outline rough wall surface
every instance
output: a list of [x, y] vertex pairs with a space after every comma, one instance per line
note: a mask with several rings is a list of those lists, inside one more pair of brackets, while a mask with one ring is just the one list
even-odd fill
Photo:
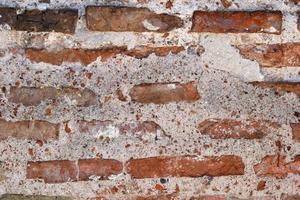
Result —
[[0, 0], [0, 195], [0, 199], [46, 200], [55, 199], [83, 199], [174, 200], [209, 200], [244, 199], [277, 200], [300, 199], [300, 0], [127, 0]]

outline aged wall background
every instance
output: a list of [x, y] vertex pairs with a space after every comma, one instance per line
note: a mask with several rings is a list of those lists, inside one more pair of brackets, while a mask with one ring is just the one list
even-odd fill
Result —
[[89, 199], [93, 200], [108, 199], [153, 200], [176, 199], [193, 200], [258, 199], [300, 200], [300, 190], [300, 4], [299, 0], [123, 0], [0, 0], [0, 186], [1, 199]]

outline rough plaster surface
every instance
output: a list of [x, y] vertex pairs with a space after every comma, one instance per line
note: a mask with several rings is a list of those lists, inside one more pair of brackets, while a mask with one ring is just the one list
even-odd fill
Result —
[[[217, 5], [217, 0], [194, 1], [174, 0], [172, 10], [164, 8], [165, 1], [156, 1], [146, 0], [138, 2], [133, 0], [121, 1], [108, 1], [52, 0], [50, 4], [38, 4], [36, 0], [0, 0], [0, 5], [24, 8], [36, 8], [40, 9], [69, 7], [80, 9], [81, 18], [74, 37], [57, 33], [42, 33], [8, 32], [9, 27], [2, 27], [0, 34], [0, 48], [5, 49], [9, 47], [44, 47], [52, 50], [69, 47], [84, 48], [97, 48], [108, 45], [126, 45], [130, 48], [140, 45], [162, 46], [167, 45], [183, 45], [187, 50], [179, 54], [160, 57], [152, 55], [142, 60], [123, 56], [103, 62], [99, 60], [85, 67], [77, 63], [65, 63], [59, 66], [42, 63], [32, 63], [21, 56], [8, 53], [0, 59], [0, 84], [8, 89], [18, 81], [22, 86], [73, 86], [81, 88], [80, 82], [98, 94], [101, 100], [97, 105], [83, 109], [74, 107], [68, 99], [61, 99], [55, 106], [45, 102], [36, 107], [18, 107], [16, 117], [13, 113], [16, 105], [7, 101], [4, 93], [0, 93], [0, 110], [3, 118], [10, 120], [39, 119], [55, 122], [69, 121], [70, 128], [76, 131], [71, 135], [62, 134], [58, 141], [50, 141], [41, 147], [33, 141], [10, 139], [0, 142], [0, 156], [1, 166], [9, 169], [5, 171], [6, 179], [0, 182], [0, 194], [12, 193], [72, 196], [76, 199], [86, 199], [118, 184], [126, 184], [128, 194], [147, 194], [147, 190], [157, 183], [160, 179], [132, 180], [124, 175], [110, 177], [113, 181], [101, 181], [77, 182], [58, 184], [46, 184], [39, 181], [25, 180], [26, 162], [30, 160], [44, 160], [92, 158], [99, 154], [104, 158], [112, 158], [125, 161], [132, 157], [159, 156], [161, 151], [165, 155], [196, 154], [200, 157], [233, 154], [241, 156], [246, 165], [245, 176], [210, 178], [206, 177], [196, 178], [170, 178], [166, 186], [169, 192], [175, 191], [177, 183], [183, 195], [192, 194], [213, 195], [226, 193], [230, 196], [248, 199], [251, 196], [275, 196], [278, 200], [282, 193], [296, 194], [300, 192], [299, 176], [291, 175], [284, 179], [265, 178], [267, 187], [264, 191], [255, 191], [259, 178], [255, 175], [252, 166], [260, 161], [266, 155], [276, 153], [275, 140], [281, 140], [284, 147], [294, 145], [291, 149], [286, 151], [288, 161], [300, 152], [300, 144], [291, 140], [291, 129], [288, 123], [297, 122], [294, 112], [300, 112], [300, 100], [295, 94], [289, 93], [277, 95], [270, 89], [257, 89], [247, 81], [300, 80], [299, 68], [267, 69], [260, 70], [258, 63], [242, 58], [234, 45], [260, 43], [300, 42], [300, 35], [296, 28], [296, 11], [300, 9], [295, 5], [273, 0], [235, 0], [230, 10], [249, 10], [266, 9], [283, 11], [286, 21], [282, 35], [254, 34], [186, 34], [192, 24], [188, 19], [194, 10], [214, 10], [223, 9], [221, 5]], [[117, 5], [147, 7], [158, 13], [175, 13], [187, 22], [185, 27], [171, 32], [167, 38], [158, 33], [90, 33], [85, 28], [84, 9], [85, 5]], [[157, 82], [181, 82], [196, 81], [202, 100], [195, 103], [172, 103], [165, 105], [142, 105], [118, 101], [114, 92], [121, 87], [127, 96], [130, 88], [135, 84]], [[237, 118], [242, 120], [249, 118], [264, 119], [282, 123], [281, 128], [275, 130], [265, 138], [260, 140], [213, 140], [199, 133], [195, 125], [206, 118], [232, 118], [232, 112], [237, 112]], [[84, 119], [112, 120], [116, 123], [136, 121], [136, 114], [141, 115], [141, 120], [152, 120], [158, 123], [169, 137], [163, 137], [156, 140], [151, 137], [148, 143], [134, 137], [120, 135], [111, 127], [97, 135], [83, 135], [79, 133], [75, 120]], [[204, 46], [205, 52], [199, 56], [187, 48], [192, 45]], [[47, 108], [52, 108], [52, 116], [48, 117], [44, 113]], [[83, 75], [87, 72], [93, 72], [92, 78], [88, 79]], [[27, 152], [30, 147], [36, 155], [32, 158]], [[112, 96], [111, 100], [104, 103], [105, 96]], [[99, 139], [99, 135], [106, 135], [108, 139]], [[73, 76], [69, 75], [70, 70], [74, 71]], [[125, 144], [130, 144], [130, 148], [125, 148]]]

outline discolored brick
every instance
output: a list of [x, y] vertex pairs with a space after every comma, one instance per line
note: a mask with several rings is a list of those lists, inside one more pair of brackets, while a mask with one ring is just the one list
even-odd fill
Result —
[[97, 98], [96, 94], [92, 91], [86, 88], [82, 90], [81, 90], [77, 88], [65, 87], [61, 89], [59, 89], [52, 87], [45, 87], [41, 88], [31, 87], [12, 87], [8, 96], [8, 99], [10, 102], [23, 104], [25, 106], [35, 106], [39, 105], [42, 101], [49, 100], [55, 100], [62, 97], [66, 97], [70, 99], [72, 102], [78, 106], [82, 106], [85, 107], [89, 106], [94, 105], [97, 103]]
[[117, 175], [121, 173], [122, 173], [123, 168], [123, 164], [119, 161], [111, 159], [87, 159], [83, 160], [79, 160], [79, 180], [83, 180], [81, 181], [88, 180], [92, 176], [97, 176], [101, 178], [102, 179], [108, 179], [109, 176], [113, 175]]
[[72, 34], [75, 32], [76, 24], [77, 24], [78, 12], [77, 10], [66, 9], [56, 10], [43, 10], [45, 11], [37, 10], [26, 10], [22, 13], [18, 14], [17, 13], [16, 9], [12, 8], [0, 8], [0, 15], [2, 16], [0, 20], [0, 24], [8, 24], [12, 29], [20, 31], [39, 32], [52, 32], [50, 31]]
[[75, 161], [63, 160], [51, 160], [53, 161], [48, 161], [28, 162], [27, 167], [27, 171], [26, 178], [29, 179], [43, 179], [45, 183], [59, 183], [72, 181], [76, 181], [77, 179], [77, 171], [76, 163]]
[[294, 82], [251, 82], [251, 84], [257, 87], [262, 88], [267, 88], [272, 89], [278, 92], [291, 92], [297, 95], [298, 96], [300, 96], [300, 83]]
[[296, 142], [300, 142], [300, 123], [292, 123], [291, 125], [293, 138]]
[[282, 27], [282, 13], [278, 11], [214, 11], [210, 12], [204, 11], [195, 11], [193, 15], [192, 21], [192, 25], [191, 32], [201, 32], [224, 33], [259, 33], [280, 34]]
[[54, 124], [46, 121], [36, 120], [28, 121], [30, 120], [22, 121], [15, 121], [17, 122], [10, 121], [0, 120], [0, 140], [3, 140], [8, 138], [9, 137], [13, 137], [19, 139], [42, 140], [57, 139], [59, 134], [59, 124]]
[[300, 43], [283, 43], [281, 44], [273, 44], [269, 45], [265, 44], [247, 45], [242, 45], [238, 46], [240, 53], [244, 58], [256, 61], [260, 64], [261, 67], [299, 67], [300, 65]]
[[95, 49], [65, 49], [58, 51], [52, 52], [54, 51], [49, 51], [45, 49], [36, 49], [30, 48], [25, 50], [26, 57], [30, 60], [37, 63], [41, 62], [48, 63], [56, 65], [60, 65], [64, 62], [78, 62], [83, 65], [87, 65], [97, 60], [100, 56], [102, 61], [106, 61], [107, 59], [115, 57], [118, 55], [125, 55], [137, 58], [139, 59], [148, 57], [152, 53], [158, 56], [165, 56], [171, 53], [176, 54], [184, 50], [184, 48], [180, 46], [153, 47], [141, 46], [128, 50], [126, 46], [115, 47], [110, 47]]
[[201, 134], [208, 135], [212, 138], [217, 139], [226, 139], [230, 138], [239, 139], [259, 139], [264, 137], [273, 131], [271, 130], [279, 127], [278, 123], [260, 120], [247, 120], [243, 121], [232, 119], [208, 119], [203, 121], [199, 124], [198, 129], [200, 130]]
[[178, 83], [146, 83], [134, 86], [130, 91], [129, 95], [130, 95], [132, 101], [141, 103], [145, 103], [164, 104], [172, 102], [178, 102], [183, 101], [192, 102], [196, 101], [200, 99], [200, 96], [198, 92], [197, 87], [195, 82], [190, 82], [188, 83], [182, 83], [184, 84]]
[[87, 26], [89, 30], [94, 31], [98, 31], [129, 32], [167, 32], [177, 28], [181, 27], [183, 24], [182, 20], [178, 17], [166, 14], [157, 14], [153, 12], [146, 8], [122, 7], [104, 7], [90, 6], [86, 8], [87, 22]]
[[288, 162], [285, 161], [285, 156], [279, 155], [269, 155], [265, 157], [264, 157], [261, 162], [255, 165], [254, 166], [254, 170], [257, 175], [263, 177], [268, 176], [272, 176], [278, 178], [282, 178], [286, 177], [289, 173], [293, 174], [297, 174], [300, 175], [300, 161], [299, 157], [295, 157], [294, 161]]

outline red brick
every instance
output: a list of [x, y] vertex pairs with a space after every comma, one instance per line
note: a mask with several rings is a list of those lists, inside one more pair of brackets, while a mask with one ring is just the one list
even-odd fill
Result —
[[27, 176], [26, 174], [27, 179], [43, 179], [45, 183], [59, 183], [72, 181], [76, 181], [77, 179], [77, 171], [76, 163], [75, 161], [61, 160], [56, 160], [52, 161], [48, 161], [32, 162], [28, 162], [27, 169]]
[[257, 184], [257, 191], [261, 191], [265, 189], [266, 185], [266, 181], [263, 180], [261, 181]]
[[243, 138], [244, 139], [258, 139], [262, 138], [272, 132], [272, 128], [277, 128], [279, 125], [273, 122], [258, 120], [260, 121], [254, 120], [248, 120], [242, 121], [231, 119], [208, 119], [203, 121], [199, 124], [198, 130], [199, 129], [201, 133], [201, 134], [208, 135], [212, 138], [217, 139], [226, 139], [230, 138], [239, 139]]
[[252, 84], [257, 87], [263, 88], [267, 88], [275, 90], [277, 92], [290, 92], [294, 93], [299, 96], [300, 96], [300, 83], [294, 82], [253, 82], [250, 84]]
[[300, 123], [292, 123], [291, 126], [292, 130], [293, 138], [295, 141], [300, 142]]
[[223, 6], [223, 7], [228, 8], [232, 5], [232, 4], [231, 0], [221, 0], [221, 2]]
[[[86, 10], [86, 16], [87, 26], [89, 30], [94, 31], [99, 31], [128, 32], [167, 32], [177, 28], [181, 27], [183, 24], [182, 20], [178, 17], [166, 14], [157, 14], [153, 12], [146, 8], [120, 7], [103, 7], [89, 6]], [[143, 24], [150, 24], [150, 27]]]
[[265, 44], [249, 45], [244, 45], [238, 46], [238, 50], [239, 49], [241, 54], [244, 58], [257, 61], [260, 65], [262, 67], [284, 67], [288, 66], [291, 67], [295, 67], [300, 66], [300, 43], [285, 43], [281, 44], [273, 44], [269, 45]]
[[7, 139], [8, 137], [12, 137], [20, 139], [42, 140], [57, 139], [59, 134], [59, 124], [54, 124], [46, 121], [36, 120], [28, 121], [30, 120], [22, 121], [15, 121], [17, 122], [10, 121], [0, 120], [0, 140]]
[[110, 159], [88, 159], [84, 160], [79, 160], [79, 180], [85, 181], [90, 179], [88, 177], [95, 176], [101, 177], [101, 179], [108, 179], [108, 177], [112, 175], [116, 175], [122, 173], [123, 168], [123, 164], [119, 161]]
[[184, 101], [191, 102], [196, 101], [200, 99], [200, 96], [198, 92], [197, 87], [195, 82], [190, 82], [188, 83], [183, 83], [185, 84], [177, 83], [146, 83], [134, 86], [130, 91], [129, 95], [130, 95], [132, 101], [142, 103], [147, 103], [164, 104], [172, 102], [177, 102]]
[[286, 177], [289, 173], [296, 174], [300, 175], [300, 159], [296, 157], [294, 161], [288, 162], [285, 161], [285, 156], [279, 155], [270, 155], [272, 156], [267, 156], [263, 158], [261, 162], [255, 165], [254, 166], [254, 170], [257, 175], [262, 177], [267, 176], [272, 176], [278, 178], [282, 178]]
[[15, 30], [35, 32], [49, 32], [53, 31], [71, 34], [75, 32], [76, 24], [77, 24], [78, 14], [77, 10], [64, 9], [58, 10], [43, 10], [45, 11], [37, 10], [25, 10], [25, 12], [18, 14], [16, 13], [16, 9], [10, 8], [0, 8], [0, 15], [2, 16], [0, 20], [0, 24], [8, 24], [11, 28]]
[[282, 16], [281, 12], [253, 11], [254, 12], [238, 11], [229, 11], [225, 12], [217, 11], [210, 12], [202, 11], [195, 11], [193, 15], [192, 21], [192, 25], [191, 32], [201, 32], [224, 33], [265, 33], [280, 34], [282, 25]]
[[95, 61], [99, 56], [103, 62], [110, 58], [115, 57], [118, 55], [125, 55], [137, 58], [139, 59], [148, 57], [149, 55], [153, 53], [158, 56], [165, 56], [170, 53], [177, 54], [185, 49], [181, 46], [176, 46], [156, 47], [140, 46], [133, 49], [129, 50], [124, 45], [119, 47], [109, 47], [97, 49], [65, 49], [58, 51], [52, 52], [54, 51], [49, 51], [45, 49], [36, 49], [30, 48], [25, 50], [26, 57], [30, 60], [34, 62], [41, 62], [48, 63], [56, 65], [60, 65], [64, 62], [78, 62], [83, 65], [87, 65]]
[[14, 103], [20, 103], [24, 105], [25, 106], [35, 106], [39, 105], [42, 101], [49, 100], [55, 100], [57, 99], [65, 96], [69, 98], [74, 102], [75, 100], [76, 105], [85, 107], [89, 106], [94, 105], [97, 103], [97, 98], [96, 94], [92, 91], [88, 89], [85, 89], [81, 90], [77, 88], [63, 87], [65, 88], [59, 89], [52, 87], [45, 87], [41, 88], [31, 87], [12, 87], [8, 96], [9, 101], [10, 101]]
[[165, 156], [158, 157], [154, 157], [138, 159], [134, 159], [127, 162], [126, 167], [127, 172], [134, 178], [140, 179], [143, 178], [147, 178], [166, 177], [170, 176], [175, 177], [189, 177], [212, 176], [241, 175], [245, 174], [244, 173], [244, 164], [241, 158], [237, 156], [227, 155], [226, 156], [216, 157], [211, 157], [200, 160], [194, 157], [190, 156], [186, 156], [164, 157]]

